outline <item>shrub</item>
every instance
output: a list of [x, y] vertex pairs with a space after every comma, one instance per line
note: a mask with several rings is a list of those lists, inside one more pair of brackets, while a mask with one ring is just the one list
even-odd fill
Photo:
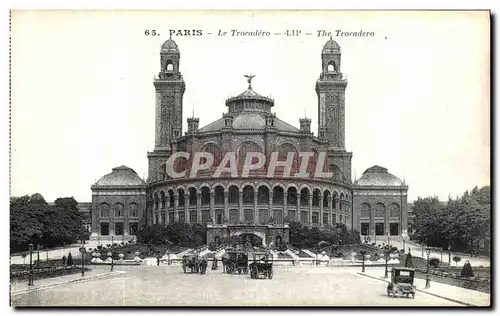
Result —
[[74, 265], [74, 263], [71, 253], [69, 253], [67, 260], [67, 265], [70, 266]]
[[461, 260], [461, 257], [459, 256], [455, 256], [454, 255], [453, 260], [456, 264], [457, 266], [458, 262], [462, 261]]
[[66, 263], [67, 258], [66, 257], [64, 254], [62, 258], [61, 261], [62, 259], [62, 264], [65, 265]]
[[213, 241], [212, 244], [211, 242], [208, 248], [208, 250], [213, 251], [217, 250], [216, 249], [216, 245]]
[[463, 267], [461, 272], [461, 276], [464, 277], [472, 277], [474, 276], [472, 268], [469, 261], [466, 261], [466, 262]]
[[438, 268], [440, 264], [440, 260], [437, 258], [430, 258], [429, 263], [430, 266], [434, 268]]
[[398, 251], [398, 248], [394, 246], [392, 248], [391, 246], [391, 251], [394, 252]]
[[412, 260], [412, 256], [411, 253], [408, 253], [407, 257], [406, 255], [405, 263], [405, 267], [412, 268], [413, 266]]

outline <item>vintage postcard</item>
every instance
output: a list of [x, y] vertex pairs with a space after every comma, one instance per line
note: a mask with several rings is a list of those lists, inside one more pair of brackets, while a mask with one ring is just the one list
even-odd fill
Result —
[[367, 307], [490, 306], [491, 271], [490, 120], [490, 11], [25, 11], [11, 11], [10, 53], [11, 91], [10, 296], [11, 306], [158, 306], [292, 306]]

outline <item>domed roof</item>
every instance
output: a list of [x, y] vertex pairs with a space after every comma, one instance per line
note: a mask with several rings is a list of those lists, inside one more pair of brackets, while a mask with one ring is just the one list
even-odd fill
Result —
[[162, 44], [161, 49], [163, 51], [177, 51], [178, 49], [178, 47], [176, 43], [170, 38]]
[[136, 186], [145, 185], [145, 183], [137, 174], [134, 170], [128, 167], [124, 166], [120, 166], [112, 169], [112, 172], [102, 177], [97, 181], [96, 186]]
[[363, 173], [362, 177], [355, 182], [355, 185], [362, 186], [402, 186], [403, 182], [399, 178], [392, 174], [388, 173], [388, 169], [376, 165], [370, 168], [369, 168]]
[[331, 50], [340, 51], [340, 47], [339, 44], [330, 37], [330, 38], [326, 43], [323, 48], [323, 51], [327, 50]]

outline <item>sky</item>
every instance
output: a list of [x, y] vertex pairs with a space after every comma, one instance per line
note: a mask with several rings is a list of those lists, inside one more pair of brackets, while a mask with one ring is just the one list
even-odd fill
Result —
[[[73, 196], [80, 202], [91, 201], [90, 185], [119, 165], [131, 166], [141, 177], [147, 178], [147, 151], [153, 151], [155, 96], [152, 77], [160, 71], [160, 46], [168, 37], [169, 30], [202, 30], [203, 36], [173, 36], [181, 52], [180, 68], [186, 83], [184, 98], [184, 133], [186, 129], [186, 118], [194, 112], [202, 127], [219, 118], [226, 110], [225, 99], [243, 92], [247, 86], [245, 74], [255, 74], [252, 84], [254, 90], [275, 100], [274, 111], [280, 119], [298, 127], [300, 117], [312, 118], [312, 130], [317, 136], [317, 100], [315, 85], [321, 71], [321, 50], [329, 36], [317, 36], [317, 30], [329, 30], [342, 49], [341, 71], [348, 79], [345, 102], [346, 149], [353, 152], [352, 175], [359, 178], [366, 169], [374, 165], [384, 166], [391, 173], [405, 180], [409, 187], [409, 202], [420, 196], [436, 195], [443, 200], [477, 186], [490, 185], [490, 73], [489, 20], [486, 12], [316, 12], [217, 12], [103, 11], [12, 12], [11, 67], [11, 195], [15, 196], [39, 192], [50, 202], [59, 197]], [[219, 30], [264, 31], [283, 33], [287, 30], [300, 30], [313, 35], [254, 37], [217, 37]], [[375, 32], [375, 37], [337, 37], [335, 30]], [[145, 31], [154, 29], [160, 36], [146, 36]]]

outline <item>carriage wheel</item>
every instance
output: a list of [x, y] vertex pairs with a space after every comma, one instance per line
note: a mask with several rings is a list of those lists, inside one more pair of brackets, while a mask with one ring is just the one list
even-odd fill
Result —
[[242, 269], [240, 268], [238, 268], [238, 274], [241, 274], [242, 273]]
[[227, 266], [227, 270], [228, 274], [233, 274], [233, 273], [235, 269], [235, 268], [234, 264], [230, 264]]
[[248, 273], [248, 269], [246, 267], [243, 269], [243, 273], [246, 274]]
[[268, 275], [268, 279], [272, 279], [273, 277], [273, 271], [271, 268], [268, 272], [267, 277]]

